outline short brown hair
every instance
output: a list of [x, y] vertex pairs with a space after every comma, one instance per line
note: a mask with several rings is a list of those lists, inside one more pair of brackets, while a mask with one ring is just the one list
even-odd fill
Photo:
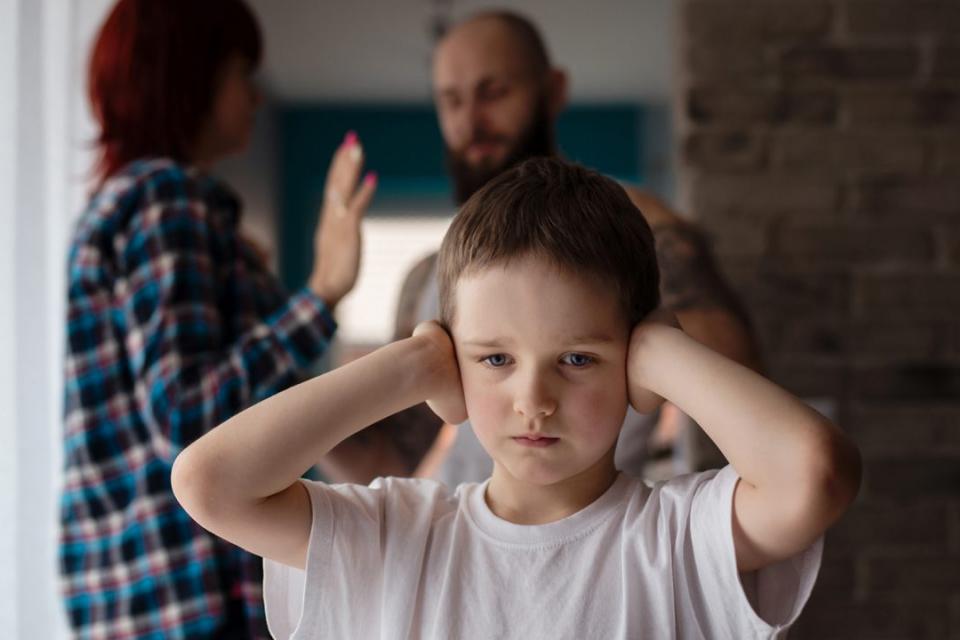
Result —
[[589, 275], [613, 290], [620, 300], [630, 327], [659, 305], [659, 272], [652, 233], [643, 216], [620, 185], [596, 172], [555, 158], [531, 158], [491, 180], [465, 203], [447, 231], [440, 250], [438, 271], [441, 322], [449, 328], [453, 322], [455, 286], [459, 278], [472, 272], [531, 255], [544, 259], [566, 272]]

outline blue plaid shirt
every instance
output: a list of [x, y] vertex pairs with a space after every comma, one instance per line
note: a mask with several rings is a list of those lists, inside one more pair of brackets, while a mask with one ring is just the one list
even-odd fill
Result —
[[262, 601], [262, 561], [211, 535], [194, 523], [174, 499], [169, 478], [174, 458], [185, 446], [243, 409], [297, 382], [327, 346], [336, 324], [322, 302], [308, 290], [288, 294], [238, 233], [239, 202], [220, 182], [166, 159], [137, 161], [104, 184], [80, 219], [69, 254], [68, 319], [65, 372], [65, 475], [61, 506], [60, 566], [69, 621], [79, 638], [267, 638]]

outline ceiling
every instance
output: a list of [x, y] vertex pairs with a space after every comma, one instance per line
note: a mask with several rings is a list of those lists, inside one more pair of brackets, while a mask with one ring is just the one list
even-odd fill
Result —
[[555, 63], [570, 72], [572, 100], [578, 102], [621, 101], [665, 102], [669, 99], [672, 58], [672, 0], [524, 0], [496, 4], [473, 0], [248, 0], [260, 19], [266, 43], [266, 55], [262, 72], [264, 86], [272, 99], [282, 102], [318, 101], [339, 102], [424, 102], [430, 99], [429, 72], [430, 24], [439, 7], [449, 7], [454, 20], [486, 7], [508, 7], [529, 16], [541, 28]]

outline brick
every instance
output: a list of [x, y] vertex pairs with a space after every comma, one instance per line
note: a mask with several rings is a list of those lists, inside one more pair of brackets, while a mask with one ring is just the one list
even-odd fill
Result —
[[731, 212], [739, 214], [761, 214], [768, 218], [780, 213], [799, 214], [836, 211], [839, 204], [840, 187], [829, 180], [775, 174], [754, 176], [744, 176], [711, 174], [696, 176], [692, 183], [693, 209], [696, 216], [702, 220], [717, 212]]
[[694, 121], [700, 123], [749, 124], [772, 121], [777, 111], [777, 94], [771, 91], [755, 90], [713, 89], [694, 88], [687, 93], [687, 115]]
[[809, 605], [791, 630], [790, 638], [794, 640], [848, 640], [856, 638], [874, 640], [940, 640], [946, 637], [948, 625], [948, 606], [942, 597], [939, 602], [911, 602], [909, 608], [895, 598], [889, 598], [884, 602], [852, 603], [839, 601], [835, 598], [825, 601], [812, 598]]
[[906, 324], [876, 319], [856, 321], [837, 313], [820, 312], [816, 314], [790, 314], [770, 313], [769, 307], [757, 306], [764, 311], [762, 315], [754, 318], [755, 329], [759, 334], [767, 351], [782, 356], [833, 356], [845, 358], [848, 362], [866, 365], [894, 360], [937, 358], [955, 347], [956, 339], [952, 332], [956, 329], [943, 323]]
[[948, 402], [944, 403], [916, 403], [901, 405], [886, 403], [881, 406], [868, 403], [856, 406], [850, 410], [844, 421], [844, 429], [857, 443], [865, 457], [929, 457], [937, 453], [952, 456], [960, 455], [960, 403]]
[[785, 123], [832, 124], [838, 119], [839, 99], [833, 90], [811, 90], [781, 91], [757, 89], [715, 88], [694, 87], [687, 92], [687, 116], [696, 123], [729, 125], [742, 124], [781, 124]]
[[[950, 513], [948, 526], [950, 539], [950, 552], [956, 554], [960, 554], [960, 501], [953, 500], [949, 509]], [[960, 596], [956, 599], [960, 602]]]
[[751, 42], [759, 40], [804, 39], [825, 37], [832, 27], [833, 9], [831, 4], [820, 0], [788, 1], [774, 3], [746, 0], [719, 2], [715, 0], [694, 0], [682, 5], [682, 34], [692, 40], [727, 41], [734, 39]]
[[864, 273], [855, 275], [854, 288], [854, 308], [864, 317], [873, 317], [877, 314], [887, 314], [888, 318], [905, 317], [909, 319], [928, 318], [941, 318], [952, 319], [960, 307], [960, 274], [951, 274], [938, 272], [918, 273], [898, 273]]
[[952, 456], [960, 456], [960, 404], [915, 403], [899, 406], [888, 403], [878, 406], [869, 403], [849, 410], [843, 425], [848, 435], [855, 440], [865, 458], [892, 457], [915, 457], [919, 459], [938, 454]]
[[960, 265], [960, 231], [952, 226], [945, 235], [945, 248], [947, 260], [954, 265]]
[[878, 176], [860, 179], [853, 187], [853, 205], [856, 211], [873, 216], [881, 216], [888, 214], [900, 220], [908, 219], [916, 223], [918, 214], [933, 214], [934, 217], [941, 216], [947, 221], [957, 220], [960, 213], [960, 181], [949, 177], [920, 178], [896, 176]]
[[749, 308], [757, 310], [765, 317], [777, 317], [792, 316], [797, 321], [826, 314], [845, 314], [849, 312], [851, 275], [843, 273], [805, 272], [787, 270], [776, 264], [771, 265], [754, 261], [749, 266], [732, 261], [723, 265], [723, 269]]
[[740, 171], [757, 170], [765, 165], [766, 155], [766, 142], [762, 136], [742, 131], [719, 132], [697, 132], [687, 136], [683, 144], [683, 160], [688, 164], [697, 168], [731, 171]]
[[[960, 457], [944, 457], [874, 459], [868, 460], [864, 466], [864, 480], [860, 494], [865, 498], [873, 498], [929, 501], [955, 498], [960, 484]], [[957, 579], [960, 580], [960, 571], [957, 571]]]
[[834, 550], [854, 554], [863, 550], [896, 548], [900, 551], [907, 550], [945, 553], [949, 551], [951, 508], [947, 502], [917, 503], [912, 501], [882, 500], [860, 500], [827, 533], [827, 542]]
[[910, 591], [918, 595], [928, 592], [940, 592], [960, 589], [960, 557], [948, 554], [907, 554], [893, 556], [882, 556], [868, 559], [869, 588], [871, 593], [880, 593], [889, 592], [906, 585], [910, 585]]
[[924, 126], [951, 125], [960, 122], [960, 92], [947, 88], [912, 89], [906, 88], [857, 88], [846, 91], [842, 98], [843, 117], [850, 126], [874, 128], [883, 125], [917, 125]]
[[945, 78], [952, 79], [960, 77], [960, 46], [946, 46], [942, 45], [935, 48], [933, 56], [932, 74], [934, 78]]
[[911, 359], [918, 360], [940, 357], [952, 347], [954, 342], [949, 325], [942, 322], [891, 322], [882, 317], [869, 317], [850, 322], [845, 342], [852, 358], [865, 361], [874, 361], [878, 359]]
[[709, 84], [721, 81], [725, 84], [740, 84], [746, 81], [756, 81], [777, 72], [776, 58], [769, 47], [759, 45], [751, 47], [725, 45], [720, 43], [699, 40], [686, 43], [683, 50], [683, 59], [686, 70], [698, 84]]
[[846, 375], [846, 369], [838, 360], [806, 358], [778, 357], [769, 364], [769, 378], [802, 399], [828, 399], [835, 402], [842, 392]]
[[960, 364], [921, 361], [908, 363], [885, 363], [880, 365], [867, 367], [856, 367], [852, 376], [854, 394], [862, 403], [867, 401], [894, 403], [915, 402], [947, 402], [960, 397]]
[[818, 45], [801, 45], [785, 49], [782, 53], [779, 66], [782, 76], [793, 81], [807, 79], [847, 80], [908, 79], [916, 75], [919, 68], [920, 53], [916, 47], [868, 47], [848, 48]]
[[925, 145], [920, 136], [913, 134], [840, 134], [835, 131], [811, 130], [789, 130], [776, 133], [770, 141], [770, 165], [775, 169], [787, 172], [800, 172], [816, 174], [831, 174], [854, 171], [891, 172], [918, 174], [922, 171], [925, 157]]
[[757, 258], [764, 253], [767, 247], [767, 227], [754, 221], [740, 220], [725, 215], [711, 216], [708, 220], [703, 220], [700, 226], [705, 234], [713, 252], [721, 261], [731, 258]]
[[774, 314], [767, 312], [762, 317], [755, 319], [755, 328], [763, 337], [763, 343], [769, 352], [775, 353], [780, 357], [815, 356], [840, 356], [845, 354], [847, 347], [846, 318], [840, 314]]
[[854, 35], [876, 35], [907, 36], [924, 34], [954, 36], [960, 29], [960, 4], [946, 0], [936, 1], [915, 0], [908, 2], [901, 0], [852, 0], [846, 4], [846, 25], [849, 32]]
[[947, 135], [941, 134], [936, 136], [931, 140], [932, 150], [932, 169], [935, 174], [947, 174], [955, 176], [960, 173], [960, 135]]
[[954, 595], [951, 601], [949, 619], [949, 623], [948, 625], [951, 631], [948, 640], [960, 640], [960, 597]]
[[850, 599], [855, 589], [857, 578], [857, 559], [855, 555], [850, 553], [849, 549], [833, 542], [831, 530], [826, 533], [821, 569], [813, 592], [821, 596], [828, 594], [831, 599]]
[[813, 226], [779, 225], [771, 236], [770, 252], [788, 267], [833, 270], [849, 266], [895, 266], [899, 264], [916, 264], [931, 263], [934, 253], [933, 239], [927, 229], [904, 226], [858, 226], [846, 225]]

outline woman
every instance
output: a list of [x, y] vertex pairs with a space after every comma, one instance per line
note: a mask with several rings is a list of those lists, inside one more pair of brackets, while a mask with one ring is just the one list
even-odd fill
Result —
[[89, 72], [90, 101], [100, 126], [98, 186], [79, 222], [70, 250], [65, 405], [65, 485], [62, 500], [60, 561], [69, 620], [78, 638], [264, 638], [260, 560], [196, 527], [174, 499], [169, 482], [172, 461], [186, 445], [246, 407], [297, 382], [327, 346], [336, 326], [330, 311], [355, 284], [360, 256], [359, 223], [376, 187], [373, 173], [360, 180], [362, 153], [357, 137], [350, 133], [335, 153], [327, 179], [325, 203], [315, 240], [316, 262], [306, 287], [292, 294], [285, 291], [239, 232], [239, 203], [230, 190], [207, 173], [215, 162], [245, 148], [260, 97], [249, 77], [260, 61], [261, 43], [257, 21], [241, 0], [120, 0], [107, 18], [95, 44]]

